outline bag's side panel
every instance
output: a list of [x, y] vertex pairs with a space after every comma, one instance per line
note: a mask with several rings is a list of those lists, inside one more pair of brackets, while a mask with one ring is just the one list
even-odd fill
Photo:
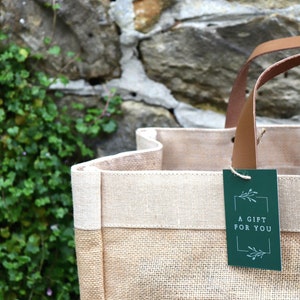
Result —
[[103, 280], [104, 273], [103, 268], [103, 249], [101, 229], [101, 171], [93, 166], [76, 165], [72, 167], [72, 187], [74, 216], [75, 238], [77, 265], [80, 291], [80, 300], [105, 300]]
[[80, 300], [104, 300], [105, 298], [103, 282], [104, 282], [103, 274], [103, 270], [102, 235], [101, 230], [83, 230], [75, 229], [75, 236], [76, 252], [78, 272], [80, 289]]
[[282, 233], [282, 248], [283, 272], [233, 267], [227, 265], [226, 238], [225, 230], [178, 230], [156, 229], [129, 229], [103, 228], [104, 252], [106, 299], [111, 300], [136, 300], [140, 299], [147, 300], [176, 300], [209, 299], [220, 300], [229, 299], [233, 300], [274, 299], [280, 300], [295, 299], [300, 299], [300, 233]]
[[163, 158], [162, 169], [167, 170], [196, 170], [219, 171], [230, 166], [231, 164], [231, 155], [233, 147], [232, 139], [234, 136], [234, 129], [220, 129], [216, 130], [210, 129], [174, 129], [172, 130], [163, 128], [157, 131], [157, 138], [163, 145]]

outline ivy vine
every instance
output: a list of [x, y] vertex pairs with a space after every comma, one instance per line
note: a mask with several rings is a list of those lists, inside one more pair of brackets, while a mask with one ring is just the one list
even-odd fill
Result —
[[[114, 116], [120, 113], [121, 98], [114, 94], [102, 100], [102, 104], [97, 107], [87, 109], [81, 104], [73, 104], [73, 109], [80, 111], [80, 117], [75, 119], [68, 111], [68, 107], [58, 108], [57, 101], [63, 96], [59, 93], [51, 94], [48, 89], [53, 80], [45, 73], [32, 67], [36, 59], [43, 59], [31, 53], [30, 49], [9, 43], [8, 36], [0, 31], [0, 209], [0, 299], [41, 299], [78, 299], [79, 292], [74, 247], [72, 206], [70, 180], [70, 166], [94, 155], [94, 151], [83, 142], [88, 138], [112, 133], [118, 128]], [[48, 54], [59, 55], [58, 48], [53, 48]]]

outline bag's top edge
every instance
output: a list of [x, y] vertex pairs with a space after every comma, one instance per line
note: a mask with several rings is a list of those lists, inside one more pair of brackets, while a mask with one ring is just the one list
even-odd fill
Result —
[[[215, 128], [195, 127], [191, 127], [187, 128], [181, 127], [141, 127], [136, 130], [136, 133], [140, 134], [141, 133], [149, 131], [157, 131], [155, 132], [164, 131], [180, 131], [197, 132], [201, 131], [210, 132], [221, 132], [219, 131], [226, 132], [235, 131], [236, 129], [235, 127], [227, 128]], [[299, 130], [300, 125], [300, 121], [298, 125], [296, 121], [291, 121], [292, 123], [285, 124], [269, 123], [268, 122], [264, 123], [265, 122], [258, 123], [257, 128], [266, 128], [264, 127], [277, 129], [278, 128], [298, 128]]]
[[[89, 162], [92, 164], [84, 163], [73, 166], [74, 168], [74, 172], [94, 172], [98, 173], [109, 174], [112, 176], [130, 176], [130, 175], [134, 176], [139, 175], [163, 175], [167, 176], [182, 175], [182, 176], [186, 175], [205, 176], [209, 174], [211, 176], [218, 176], [222, 174], [223, 170], [165, 170], [104, 170], [95, 166], [92, 162], [96, 164], [102, 160], [99, 158]], [[300, 180], [300, 175], [278, 174], [278, 178], [285, 179], [289, 179]], [[261, 170], [268, 170], [266, 167]], [[223, 169], [229, 169], [228, 167]]]

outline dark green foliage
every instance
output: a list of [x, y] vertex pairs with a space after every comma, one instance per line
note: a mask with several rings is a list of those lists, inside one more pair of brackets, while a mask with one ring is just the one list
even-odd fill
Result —
[[[74, 109], [80, 109], [82, 117], [73, 119], [66, 109], [59, 110], [54, 99], [59, 95], [51, 96], [47, 89], [52, 82], [47, 75], [31, 68], [35, 59], [29, 50], [18, 46], [5, 44], [6, 36], [0, 32], [0, 78], [0, 240], [0, 299], [40, 299], [78, 299], [78, 287], [73, 235], [73, 223], [70, 178], [70, 165], [92, 156], [94, 152], [84, 145], [84, 138], [105, 133], [111, 133], [116, 130], [116, 124], [112, 116], [119, 113], [120, 98], [116, 96], [103, 100], [103, 108], [92, 108], [86, 109], [80, 104], [75, 105]], [[51, 48], [55, 55], [60, 53], [57, 48]]]

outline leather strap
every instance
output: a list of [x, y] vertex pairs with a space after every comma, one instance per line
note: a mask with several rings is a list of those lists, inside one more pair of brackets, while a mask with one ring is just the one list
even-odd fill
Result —
[[300, 48], [300, 36], [295, 36], [281, 39], [273, 40], [263, 43], [256, 47], [244, 65], [241, 69], [235, 81], [230, 95], [229, 100], [226, 116], [226, 120], [225, 127], [228, 128], [237, 126], [238, 119], [244, 105], [246, 97], [246, 89], [248, 72], [250, 64], [254, 59], [262, 55], [278, 51], [296, 48]]
[[255, 86], [247, 100], [242, 110], [237, 126], [234, 145], [233, 151], [232, 162], [232, 167], [240, 169], [256, 169], [257, 153], [256, 121], [255, 103], [256, 101], [257, 90], [268, 81], [280, 74], [285, 72], [290, 69], [296, 66], [300, 65], [300, 54], [297, 54], [284, 59], [272, 65], [263, 72], [260, 76], [256, 82]]

